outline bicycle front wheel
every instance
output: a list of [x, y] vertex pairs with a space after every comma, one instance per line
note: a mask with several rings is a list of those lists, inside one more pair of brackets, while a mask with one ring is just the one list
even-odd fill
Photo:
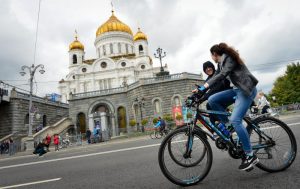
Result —
[[175, 184], [183, 186], [188, 186], [196, 184], [203, 180], [209, 172], [212, 164], [212, 151], [210, 145], [206, 139], [200, 132], [194, 131], [193, 136], [193, 144], [191, 153], [187, 157], [185, 151], [186, 153], [186, 145], [188, 142], [188, 127], [184, 127], [173, 131], [166, 136], [162, 142], [159, 151], [158, 158], [160, 167], [165, 177]]
[[156, 138], [155, 133], [157, 132], [154, 131], [150, 133], [150, 137], [151, 139], [155, 139]]
[[[289, 127], [283, 122], [275, 118], [271, 117], [260, 117], [253, 121], [258, 128], [259, 126], [259, 131], [252, 129], [250, 131], [250, 141], [254, 151], [259, 159], [259, 163], [256, 166], [261, 169], [268, 172], [277, 172], [282, 171], [288, 168], [292, 164], [295, 159], [297, 152], [297, 145], [295, 137], [293, 133]], [[263, 146], [269, 146], [264, 148]]]

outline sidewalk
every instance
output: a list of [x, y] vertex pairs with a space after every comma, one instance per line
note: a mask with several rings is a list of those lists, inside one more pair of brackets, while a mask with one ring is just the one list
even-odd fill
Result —
[[[114, 144], [123, 143], [141, 140], [145, 140], [149, 138], [149, 136], [147, 135], [133, 137], [129, 137], [125, 135], [124, 136], [120, 136], [112, 137], [111, 140], [103, 142], [92, 144], [87, 144], [87, 142], [83, 140], [81, 145], [78, 145], [75, 143], [71, 146], [67, 148], [60, 149], [59, 152], [63, 152], [67, 151], [74, 150], [89, 148], [93, 147], [102, 146], [110, 144]], [[2, 155], [0, 155], [0, 161], [2, 160], [20, 158], [20, 157], [24, 157], [37, 156], [31, 152], [33, 151], [22, 151], [24, 152], [19, 152], [13, 155], [14, 156], [9, 156], [8, 154]], [[49, 150], [51, 151], [47, 153], [56, 153], [55, 150], [54, 146], [50, 146]]]

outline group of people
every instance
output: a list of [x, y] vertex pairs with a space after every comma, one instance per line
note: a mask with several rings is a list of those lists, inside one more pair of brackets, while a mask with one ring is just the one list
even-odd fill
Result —
[[0, 151], [1, 155], [4, 154], [6, 154], [13, 155], [15, 151], [14, 150], [14, 142], [12, 138], [10, 138], [4, 141], [0, 144]]
[[102, 141], [102, 134], [100, 124], [96, 124], [93, 129], [93, 132], [88, 128], [86, 132], [86, 137], [88, 145], [89, 144], [94, 143], [98, 143]]
[[[52, 138], [48, 133], [47, 135], [43, 140], [39, 142], [35, 148], [34, 152], [32, 153], [40, 156], [42, 156], [46, 153], [50, 151], [49, 149], [52, 139]], [[58, 134], [54, 134], [53, 139], [53, 143], [55, 147], [55, 151], [59, 151], [60, 140], [60, 136]], [[69, 143], [69, 137], [68, 133], [66, 133], [66, 137]]]

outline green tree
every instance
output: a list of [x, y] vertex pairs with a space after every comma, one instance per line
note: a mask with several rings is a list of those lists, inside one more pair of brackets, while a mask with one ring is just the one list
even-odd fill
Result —
[[274, 104], [272, 105], [277, 105], [288, 104], [296, 102], [300, 102], [300, 66], [299, 62], [297, 63], [293, 63], [287, 66], [287, 69], [284, 75], [277, 78], [275, 82], [272, 90], [269, 96], [270, 97], [275, 96], [276, 99]]

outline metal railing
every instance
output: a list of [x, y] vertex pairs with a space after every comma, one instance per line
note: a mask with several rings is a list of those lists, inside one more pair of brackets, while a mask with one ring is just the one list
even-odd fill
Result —
[[[42, 103], [52, 105], [54, 105], [67, 108], [69, 107], [69, 105], [65, 103], [59, 102], [53, 102], [41, 97], [35, 96], [33, 94], [32, 99], [33, 101]], [[11, 98], [18, 98], [22, 99], [29, 100], [29, 94], [17, 91], [14, 92], [16, 92], [15, 95], [11, 95]]]

